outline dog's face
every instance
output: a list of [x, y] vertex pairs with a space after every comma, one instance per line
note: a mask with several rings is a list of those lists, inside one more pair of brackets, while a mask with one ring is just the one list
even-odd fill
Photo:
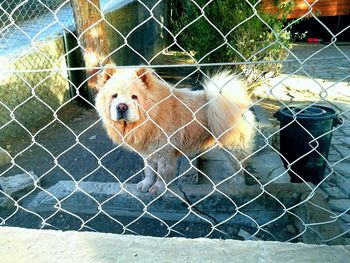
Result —
[[[115, 81], [114, 76], [105, 84], [105, 89], [108, 90], [109, 95], [110, 99], [109, 108], [110, 118], [114, 121], [125, 121], [128, 123], [132, 123], [140, 120], [139, 106], [138, 99], [139, 94], [135, 88], [128, 88], [129, 83], [124, 83], [128, 80], [123, 80]], [[138, 82], [138, 80], [129, 80], [134, 81]], [[135, 84], [138, 85], [139, 83]]]
[[115, 67], [107, 69], [97, 78], [99, 91], [96, 97], [96, 108], [101, 118], [108, 135], [115, 143], [126, 143], [141, 151], [148, 147], [144, 142], [148, 140], [147, 138], [156, 137], [158, 139], [165, 137], [163, 133], [159, 131], [158, 127], [162, 125], [170, 119], [163, 117], [168, 115], [164, 114], [164, 105], [168, 105], [167, 113], [171, 112], [169, 101], [166, 99], [171, 97], [171, 89], [165, 82], [158, 78], [154, 72], [150, 69], [142, 68], [130, 70], [120, 69], [115, 70]]
[[96, 98], [96, 105], [99, 112], [102, 117], [106, 118], [106, 117], [114, 122], [128, 124], [136, 123], [142, 121], [145, 116], [146, 106], [145, 95], [148, 88], [147, 84], [147, 80], [150, 76], [150, 74], [146, 69], [142, 68], [137, 70], [120, 70], [110, 69], [102, 73], [102, 83], [99, 83], [102, 87]]

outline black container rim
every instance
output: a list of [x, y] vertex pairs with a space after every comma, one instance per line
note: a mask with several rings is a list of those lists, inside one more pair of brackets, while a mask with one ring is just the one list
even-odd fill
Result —
[[309, 106], [311, 105], [299, 104], [297, 105], [293, 105], [286, 107], [281, 108], [277, 113], [275, 116], [279, 121], [282, 118], [294, 119], [294, 115], [297, 120], [299, 120], [308, 121], [337, 119], [339, 114], [339, 112], [333, 108], [328, 106], [315, 104], [316, 105]]

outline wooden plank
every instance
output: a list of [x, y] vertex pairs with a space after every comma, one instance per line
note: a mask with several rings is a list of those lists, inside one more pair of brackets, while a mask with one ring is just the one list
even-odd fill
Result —
[[[311, 12], [319, 17], [324, 16], [331, 16], [346, 15], [350, 14], [350, 0], [336, 0], [332, 1], [326, 0], [295, 0], [295, 7], [293, 11], [289, 14], [287, 18], [289, 19], [302, 17], [303, 16], [308, 17], [312, 16]], [[261, 6], [261, 10], [267, 13], [275, 14], [277, 12], [277, 8], [274, 4], [274, 0], [263, 0]], [[283, 2], [289, 2], [288, 0]], [[311, 10], [310, 14], [308, 12]]]

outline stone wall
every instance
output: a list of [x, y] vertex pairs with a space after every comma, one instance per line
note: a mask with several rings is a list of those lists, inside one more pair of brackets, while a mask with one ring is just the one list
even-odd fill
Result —
[[[61, 37], [55, 39], [39, 43], [37, 48], [31, 50], [28, 45], [29, 51], [23, 55], [16, 58], [4, 57], [1, 58], [6, 66], [8, 71], [23, 71], [25, 72], [9, 73], [2, 74], [0, 81], [0, 142], [10, 137], [16, 137], [20, 135], [30, 136], [28, 132], [35, 133], [54, 119], [54, 111], [69, 99], [69, 86], [67, 78], [66, 66], [63, 38]], [[35, 70], [52, 69], [58, 67], [59, 71], [37, 71]]]

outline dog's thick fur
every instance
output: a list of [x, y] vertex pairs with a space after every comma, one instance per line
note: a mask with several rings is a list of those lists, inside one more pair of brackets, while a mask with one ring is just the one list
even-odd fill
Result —
[[[210, 148], [217, 144], [232, 153], [239, 161], [243, 159], [251, 152], [253, 145], [255, 119], [249, 108], [252, 103], [241, 82], [237, 77], [227, 72], [218, 73], [203, 83], [204, 90], [177, 89], [162, 81], [150, 70], [140, 68], [136, 70], [110, 70], [103, 74], [101, 88], [96, 98], [96, 106], [105, 128], [109, 136], [115, 143], [129, 146], [143, 156], [146, 161], [145, 179], [138, 183], [138, 189], [144, 192], [158, 193], [164, 191], [166, 184], [176, 176], [176, 158], [182, 154], [193, 156]], [[235, 177], [241, 177], [238, 173]]]

